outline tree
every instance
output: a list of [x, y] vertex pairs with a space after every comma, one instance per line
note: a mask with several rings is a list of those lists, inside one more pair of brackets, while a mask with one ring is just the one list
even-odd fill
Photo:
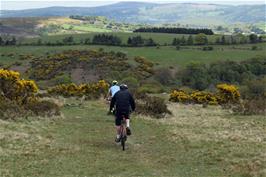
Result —
[[212, 35], [214, 34], [212, 30], [210, 29], [199, 29], [185, 28], [181, 28], [165, 27], [146, 27], [144, 28], [140, 28], [133, 31], [136, 32], [145, 32], [162, 33], [166, 33], [183, 34], [196, 34], [203, 33], [207, 35]]
[[174, 38], [172, 42], [172, 45], [176, 45], [177, 41], [177, 38]]
[[43, 40], [39, 39], [38, 38], [37, 45], [42, 45], [42, 41]]
[[258, 36], [255, 34], [251, 34], [250, 33], [249, 38], [250, 43], [257, 43], [258, 41]]
[[221, 42], [220, 37], [217, 37], [215, 42], [216, 44], [220, 44]]
[[247, 37], [241, 34], [242, 35], [239, 35], [241, 45], [242, 44], [248, 43]]
[[4, 41], [0, 35], [0, 45], [3, 45], [4, 43]]
[[68, 36], [70, 37], [66, 37], [63, 39], [63, 43], [66, 44], [70, 44], [74, 42], [74, 40], [73, 36]]
[[197, 34], [195, 38], [195, 41], [197, 45], [204, 45], [208, 44], [208, 40], [206, 35], [202, 33], [198, 34]]
[[194, 42], [193, 39], [192, 35], [189, 35], [187, 42], [187, 45], [193, 45]]
[[226, 40], [224, 34], [221, 39], [221, 44], [225, 45], [226, 44]]
[[260, 36], [259, 35], [258, 42], [263, 42], [263, 38], [264, 37]]
[[230, 40], [231, 38], [231, 44], [236, 44], [236, 40], [235, 40], [234, 36], [231, 35]]
[[121, 39], [118, 37], [113, 35], [99, 34], [98, 35], [94, 35], [92, 41], [93, 44], [108, 45], [120, 45], [121, 43]]
[[85, 44], [90, 44], [90, 38], [85, 38], [84, 43]]
[[192, 63], [187, 66], [184, 72], [184, 73], [181, 74], [182, 83], [187, 86], [189, 86], [193, 88], [198, 90], [202, 90], [206, 89], [209, 85], [210, 81], [210, 78], [208, 74], [208, 68], [203, 64], [196, 64]]
[[148, 46], [156, 46], [156, 43], [152, 40], [154, 39], [150, 38], [146, 40], [145, 45]]
[[179, 38], [174, 38], [172, 44], [173, 45], [175, 46], [180, 45], [181, 42]]
[[17, 39], [13, 36], [10, 42], [10, 45], [16, 45], [17, 40], [15, 40]]
[[132, 40], [130, 36], [127, 41], [127, 43], [128, 45], [132, 45]]
[[187, 44], [186, 43], [186, 40], [184, 36], [183, 35], [180, 41], [180, 44], [183, 45]]
[[139, 36], [133, 36], [132, 38], [128, 39], [128, 45], [132, 46], [136, 46], [134, 47], [139, 46], [143, 46], [144, 44], [144, 40], [141, 36], [137, 35]]

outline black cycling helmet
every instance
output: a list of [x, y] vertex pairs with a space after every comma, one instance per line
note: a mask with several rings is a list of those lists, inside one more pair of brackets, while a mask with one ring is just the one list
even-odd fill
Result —
[[129, 89], [127, 88], [129, 87], [125, 84], [121, 84], [120, 87], [121, 90]]

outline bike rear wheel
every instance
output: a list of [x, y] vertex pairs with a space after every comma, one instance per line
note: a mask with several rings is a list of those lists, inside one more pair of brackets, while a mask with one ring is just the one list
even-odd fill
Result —
[[121, 144], [123, 151], [125, 150], [125, 146], [126, 138], [125, 136], [121, 138]]

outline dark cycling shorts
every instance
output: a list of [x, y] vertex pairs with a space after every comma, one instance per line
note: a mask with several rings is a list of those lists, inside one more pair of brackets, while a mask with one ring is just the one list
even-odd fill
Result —
[[115, 124], [116, 126], [120, 126], [121, 124], [121, 120], [122, 122], [124, 116], [126, 119], [130, 119], [129, 114], [129, 112], [117, 112], [116, 115]]

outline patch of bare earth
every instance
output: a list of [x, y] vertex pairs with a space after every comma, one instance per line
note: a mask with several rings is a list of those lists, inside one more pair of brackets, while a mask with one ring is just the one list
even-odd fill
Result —
[[16, 71], [20, 73], [20, 74], [24, 74], [29, 68], [30, 67], [22, 66], [12, 66], [10, 69], [14, 71]]
[[99, 80], [99, 75], [96, 75], [98, 74], [92, 71], [87, 71], [81, 68], [74, 68], [76, 69], [72, 69], [71, 74], [71, 80], [76, 83], [78, 84], [85, 83], [95, 82]]

